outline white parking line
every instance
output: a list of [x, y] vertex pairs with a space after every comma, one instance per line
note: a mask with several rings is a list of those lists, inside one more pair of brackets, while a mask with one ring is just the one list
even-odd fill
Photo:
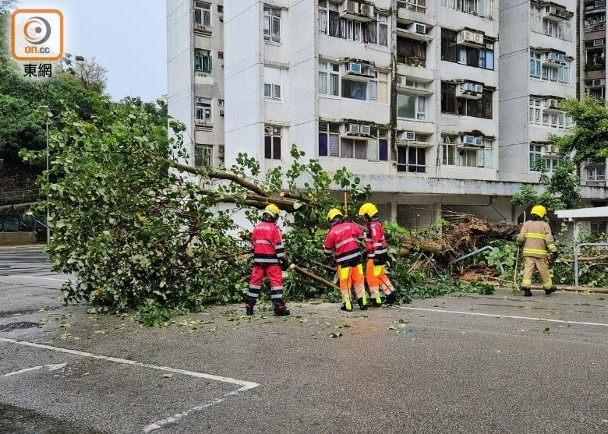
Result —
[[503, 318], [518, 319], [534, 321], [542, 321], [569, 324], [601, 326], [608, 327], [608, 323], [585, 322], [562, 320], [546, 318], [531, 317], [508, 315], [504, 315], [481, 313], [471, 312], [453, 311], [442, 309], [420, 308], [401, 306], [401, 309], [417, 311], [435, 312], [442, 313], [455, 314], [477, 316], [497, 318]]
[[[85, 357], [103, 360], [115, 363], [123, 364], [179, 374], [237, 385], [240, 386], [237, 390], [226, 393], [221, 397], [200, 405], [194, 407], [186, 411], [174, 415], [170, 417], [153, 423], [145, 427], [143, 431], [147, 433], [160, 428], [167, 424], [172, 423], [188, 415], [193, 412], [199, 411], [225, 401], [228, 397], [236, 395], [259, 386], [257, 383], [204, 373], [156, 365], [125, 359], [107, 356], [81, 351], [24, 341], [19, 341], [7, 338], [0, 338], [0, 342], [48, 350]], [[42, 368], [42, 366], [35, 368], [38, 369]], [[27, 369], [25, 370], [20, 370], [24, 373]]]
[[46, 367], [49, 371], [53, 371], [58, 370], [66, 366], [68, 364], [66, 363], [62, 363], [60, 364], [55, 364], [41, 365], [28, 368], [21, 369], [16, 371], [10, 372], [2, 375], [3, 377], [7, 377], [21, 374], [38, 370]]
[[70, 279], [59, 279], [46, 277], [36, 276], [13, 275], [12, 275], [3, 275], [2, 278], [21, 278], [28, 279], [45, 280], [62, 282], [63, 283], [68, 281]]

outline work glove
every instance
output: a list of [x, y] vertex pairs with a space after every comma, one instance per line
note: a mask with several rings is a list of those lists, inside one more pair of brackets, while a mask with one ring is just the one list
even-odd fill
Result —
[[374, 265], [384, 265], [387, 261], [388, 257], [387, 253], [382, 253], [384, 254], [376, 254], [374, 258]]
[[284, 271], [288, 270], [289, 266], [289, 265], [288, 261], [284, 258], [280, 260], [280, 264], [282, 271]]
[[548, 266], [552, 266], [557, 258], [558, 254], [557, 252], [551, 252], [547, 257], [547, 262]]

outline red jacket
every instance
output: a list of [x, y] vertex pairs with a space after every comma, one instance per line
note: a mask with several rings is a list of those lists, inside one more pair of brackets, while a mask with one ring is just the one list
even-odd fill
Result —
[[368, 230], [366, 234], [366, 246], [367, 258], [372, 259], [377, 256], [379, 257], [383, 254], [387, 254], [387, 245], [382, 225], [379, 219], [371, 219], [365, 224]]
[[324, 245], [324, 254], [329, 258], [333, 252], [335, 257], [336, 263], [345, 265], [354, 260], [360, 261], [360, 243], [364, 236], [363, 232], [358, 226], [353, 223], [344, 221], [336, 224], [332, 227], [326, 237]]
[[285, 251], [280, 231], [274, 222], [266, 222], [262, 221], [255, 226], [252, 233], [252, 240], [254, 255], [254, 265], [261, 265], [278, 264], [285, 259]]

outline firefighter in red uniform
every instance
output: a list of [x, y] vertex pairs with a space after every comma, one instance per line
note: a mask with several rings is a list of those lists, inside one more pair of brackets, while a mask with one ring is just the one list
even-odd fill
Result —
[[372, 301], [372, 306], [382, 306], [382, 300], [379, 293], [381, 288], [385, 295], [385, 303], [390, 304], [396, 302], [396, 293], [393, 286], [385, 272], [384, 266], [388, 259], [388, 250], [383, 228], [378, 215], [378, 209], [373, 203], [364, 203], [359, 210], [358, 215], [366, 219], [366, 245], [367, 259], [365, 276]]
[[364, 235], [362, 231], [356, 224], [345, 221], [341, 211], [334, 208], [327, 213], [328, 220], [331, 224], [331, 228], [325, 239], [324, 246], [324, 254], [329, 263], [336, 264], [339, 281], [341, 296], [343, 303], [342, 310], [347, 311], [352, 311], [352, 306], [350, 294], [351, 285], [354, 288], [358, 304], [362, 310], [367, 309], [368, 305], [367, 298], [365, 292], [365, 286], [360, 248]]
[[254, 262], [248, 291], [245, 298], [246, 315], [252, 315], [264, 278], [267, 274], [270, 282], [270, 293], [275, 315], [282, 316], [291, 314], [286, 308], [283, 298], [282, 270], [286, 270], [288, 266], [284, 247], [280, 231], [276, 224], [280, 214], [279, 209], [276, 205], [270, 204], [263, 210], [262, 221], [255, 226], [252, 233], [252, 240], [254, 256]]

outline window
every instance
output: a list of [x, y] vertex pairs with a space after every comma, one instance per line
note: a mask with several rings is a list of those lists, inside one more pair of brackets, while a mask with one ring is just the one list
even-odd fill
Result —
[[340, 65], [338, 64], [321, 61], [319, 63], [319, 77], [318, 90], [319, 94], [324, 95], [339, 96], [340, 94], [339, 86], [340, 72]]
[[463, 145], [460, 138], [456, 136], [442, 136], [442, 164], [450, 166], [488, 168], [492, 168], [493, 164], [492, 159], [492, 141], [482, 139], [482, 144], [475, 147], [468, 147]]
[[530, 54], [530, 76], [536, 78], [540, 78], [542, 69], [541, 66], [541, 53], [531, 51]]
[[426, 50], [427, 44], [423, 41], [419, 41], [401, 37], [397, 37], [397, 62], [419, 66], [425, 66], [426, 60]]
[[212, 59], [210, 51], [201, 49], [194, 49], [194, 65], [195, 71], [200, 72], [210, 73], [212, 69]]
[[318, 20], [319, 32], [330, 36], [337, 37], [357, 42], [366, 43], [371, 43], [387, 47], [389, 37], [388, 28], [389, 16], [381, 14], [376, 14], [376, 20], [368, 22], [362, 22], [346, 18], [340, 18], [340, 6], [335, 2], [324, 0], [318, 0]]
[[492, 42], [486, 42], [484, 47], [471, 47], [457, 44], [457, 38], [458, 32], [442, 29], [441, 52], [441, 59], [450, 62], [455, 62], [469, 66], [492, 70], [494, 69], [494, 54], [493, 50], [494, 46]]
[[211, 5], [212, 4], [200, 1], [195, 1], [194, 10], [194, 21], [195, 25], [211, 26]]
[[539, 160], [540, 162], [542, 158], [543, 145], [536, 143], [530, 143], [529, 162], [529, 166], [530, 170], [538, 170]]
[[562, 53], [560, 56], [562, 56], [563, 60], [548, 62], [549, 61], [542, 62], [550, 55], [555, 55], [555, 53], [544, 53], [531, 51], [530, 56], [530, 76], [533, 78], [538, 78], [543, 80], [552, 81], [568, 84], [571, 84], [571, 74], [572, 60], [564, 58]]
[[195, 120], [204, 122], [211, 121], [212, 117], [211, 101], [206, 99], [201, 98], [197, 98], [195, 105]]
[[212, 152], [213, 148], [212, 145], [208, 145], [196, 144], [195, 147], [195, 160], [194, 158], [195, 167], [212, 167]]
[[397, 93], [397, 117], [402, 118], [420, 120], [426, 120], [426, 99], [424, 96], [409, 94], [403, 94]]
[[[605, 222], [590, 222], [590, 232], [596, 236], [600, 236], [606, 234], [607, 230], [607, 223]], [[600, 242], [602, 241], [604, 240], [600, 240]]]
[[587, 181], [606, 181], [606, 165], [602, 163], [590, 163], [585, 166], [585, 171], [587, 174]]
[[276, 84], [264, 83], [264, 97], [268, 99], [272, 99], [279, 100], [281, 99], [281, 86]]
[[425, 173], [426, 169], [426, 149], [412, 146], [397, 146], [397, 172], [410, 172]]
[[566, 41], [571, 41], [572, 36], [570, 23], [568, 19], [564, 19], [557, 21], [551, 20], [543, 17], [543, 8], [546, 7], [532, 4], [530, 8], [530, 30], [539, 33]]
[[530, 98], [529, 107], [529, 123], [541, 125], [541, 99]]
[[264, 17], [264, 39], [279, 43], [281, 42], [281, 13], [280, 9], [267, 6], [265, 6], [263, 11]]
[[265, 126], [265, 158], [270, 159], [281, 160], [281, 128], [273, 126]]
[[483, 118], [492, 119], [492, 107], [493, 91], [484, 88], [481, 98], [477, 99], [456, 98], [456, 89], [457, 83], [441, 82], [441, 109], [442, 113], [450, 113], [459, 115]]
[[340, 124], [321, 121], [319, 123], [319, 156], [346, 158], [363, 159], [370, 161], [388, 161], [388, 129], [370, 127], [370, 133], [368, 137], [340, 137]]
[[494, 1], [492, 0], [442, 0], [441, 2], [442, 6], [457, 10], [457, 11], [480, 16], [485, 17], [490, 17], [492, 16]]
[[282, 89], [281, 85], [282, 81], [282, 75], [285, 71], [280, 68], [272, 67], [268, 66], [264, 66], [264, 76], [263, 80], [264, 84], [264, 97], [267, 99], [278, 100], [282, 100]]

